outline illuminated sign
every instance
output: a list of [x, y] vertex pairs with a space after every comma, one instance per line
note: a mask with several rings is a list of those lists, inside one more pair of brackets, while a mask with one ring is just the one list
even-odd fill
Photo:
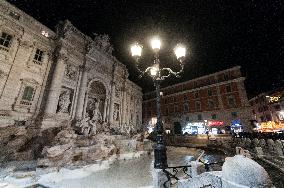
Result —
[[240, 127], [242, 126], [240, 120], [233, 120], [231, 123], [231, 127], [235, 128]]
[[281, 96], [270, 96], [269, 98], [269, 102], [275, 102], [279, 101], [280, 97]]
[[204, 122], [194, 122], [186, 124], [191, 127], [192, 126], [200, 127], [204, 127]]
[[221, 126], [225, 123], [223, 121], [208, 121], [208, 126]]
[[264, 122], [260, 124], [260, 127], [258, 127], [258, 130], [264, 132], [271, 132], [275, 131], [284, 130], [284, 124], [280, 123], [281, 122], [267, 121], [269, 122]]
[[185, 127], [183, 127], [182, 131], [184, 135], [186, 133], [191, 134], [205, 134], [205, 126], [204, 122], [190, 122], [192, 123], [188, 123]]

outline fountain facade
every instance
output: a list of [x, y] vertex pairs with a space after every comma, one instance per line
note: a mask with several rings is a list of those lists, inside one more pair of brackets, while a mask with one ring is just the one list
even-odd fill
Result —
[[[0, 146], [0, 161], [19, 160], [29, 160], [43, 157], [41, 151], [46, 155], [51, 156], [53, 150], [55, 155], [57, 150], [69, 151], [78, 140], [90, 139], [98, 134], [105, 134], [109, 137], [109, 134], [122, 134], [129, 135], [137, 133], [142, 127], [142, 93], [141, 88], [129, 80], [127, 68], [112, 55], [113, 49], [108, 36], [95, 34], [91, 37], [82, 33], [67, 20], [57, 24], [55, 32], [51, 30], [20, 10], [5, 1], [0, 1], [0, 34], [4, 33], [9, 36], [9, 46], [0, 47]], [[54, 147], [58, 137], [68, 132], [69, 145], [64, 145], [59, 141], [60, 147], [42, 150], [47, 147]], [[15, 12], [19, 15], [19, 20], [10, 16]], [[82, 135], [86, 137], [81, 139]]]

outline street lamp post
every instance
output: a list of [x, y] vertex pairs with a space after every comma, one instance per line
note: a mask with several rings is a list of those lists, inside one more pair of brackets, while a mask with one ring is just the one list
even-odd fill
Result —
[[[141, 71], [138, 66], [139, 62], [139, 58], [141, 57], [142, 51], [142, 46], [137, 43], [131, 46], [131, 52], [137, 63], [137, 67], [141, 75], [148, 73], [152, 78], [154, 82], [156, 90], [156, 103], [157, 117], [156, 130], [155, 128], [156, 134], [156, 142], [154, 145], [154, 168], [159, 169], [164, 169], [168, 167], [167, 161], [166, 148], [164, 141], [164, 136], [163, 138], [164, 131], [161, 117], [160, 100], [161, 99], [160, 94], [160, 84], [163, 80], [171, 75], [178, 77], [183, 72], [184, 66], [184, 62], [186, 51], [185, 47], [183, 45], [179, 44], [175, 47], [174, 51], [178, 61], [179, 61], [181, 67], [180, 71], [176, 72], [169, 68], [160, 68], [159, 52], [161, 45], [161, 41], [157, 38], [151, 39], [151, 45], [154, 52], [154, 60], [152, 65], [144, 70], [146, 71]], [[166, 75], [162, 75], [163, 72]]]

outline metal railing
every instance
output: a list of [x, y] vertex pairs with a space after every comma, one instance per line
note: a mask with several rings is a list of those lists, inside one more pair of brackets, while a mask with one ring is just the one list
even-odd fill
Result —
[[[164, 188], [168, 188], [167, 185], [169, 181], [171, 186], [172, 185], [176, 183], [176, 182], [181, 179], [178, 176], [178, 174], [182, 173], [187, 176], [185, 177], [192, 178], [192, 176], [189, 172], [192, 167], [191, 163], [190, 165], [178, 166], [168, 167], [163, 169], [163, 171], [165, 174], [167, 178], [167, 182], [166, 180], [163, 184]], [[206, 172], [209, 172], [210, 170], [210, 166], [218, 164], [223, 165], [224, 161], [213, 162], [209, 163], [202, 161], [201, 159], [205, 152], [203, 150], [200, 155], [197, 157], [196, 162], [199, 162], [203, 164]], [[177, 181], [174, 183], [172, 183], [172, 179], [173, 180]]]

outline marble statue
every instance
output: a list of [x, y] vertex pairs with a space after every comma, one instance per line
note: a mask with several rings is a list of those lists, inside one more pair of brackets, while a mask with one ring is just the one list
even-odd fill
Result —
[[95, 102], [95, 109], [93, 111], [93, 116], [91, 120], [90, 121], [91, 126], [92, 124], [91, 132], [94, 134], [96, 134], [98, 126], [100, 126], [102, 123], [102, 117], [101, 113], [99, 109], [100, 102], [99, 100]]
[[94, 32], [95, 37], [94, 40], [94, 44], [102, 50], [107, 53], [110, 54], [113, 52], [113, 48], [111, 44], [110, 45], [110, 40], [109, 36], [105, 34], [101, 35], [95, 34]]
[[81, 133], [86, 136], [89, 135], [91, 128], [91, 126], [89, 122], [90, 122], [90, 118], [88, 114], [89, 113], [86, 113], [86, 117], [79, 122], [78, 127], [82, 128], [81, 129]]
[[59, 107], [58, 112], [63, 113], [69, 113], [69, 106], [71, 103], [71, 102], [70, 98], [71, 94], [70, 90], [64, 90], [60, 95], [58, 105]]

